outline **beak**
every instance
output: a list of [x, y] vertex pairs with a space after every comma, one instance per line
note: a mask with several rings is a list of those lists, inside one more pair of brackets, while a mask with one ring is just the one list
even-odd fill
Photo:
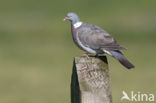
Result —
[[66, 16], [63, 20], [65, 21], [69, 19], [67, 18]]

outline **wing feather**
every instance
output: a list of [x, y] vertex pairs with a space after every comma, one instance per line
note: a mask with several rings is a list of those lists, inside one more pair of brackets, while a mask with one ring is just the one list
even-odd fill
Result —
[[97, 26], [91, 24], [87, 24], [85, 23], [80, 29], [79, 27], [77, 34], [78, 32], [78, 36], [82, 43], [84, 45], [91, 48], [96, 50], [97, 49], [113, 50], [123, 50], [127, 49], [121, 46], [116, 42], [114, 38], [101, 28]]

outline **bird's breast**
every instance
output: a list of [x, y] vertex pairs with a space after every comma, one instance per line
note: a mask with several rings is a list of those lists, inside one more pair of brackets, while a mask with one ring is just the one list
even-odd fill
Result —
[[72, 27], [72, 34], [73, 40], [78, 47], [83, 50], [87, 52], [92, 54], [96, 54], [97, 52], [94, 50], [84, 45], [80, 39], [79, 38], [79, 34], [78, 36], [79, 32], [78, 34], [79, 28], [76, 28]]
[[83, 48], [81, 47], [79, 42], [78, 41], [78, 30], [77, 29], [79, 28], [73, 28], [75, 27], [71, 26], [72, 33], [72, 37], [75, 44], [81, 49]]

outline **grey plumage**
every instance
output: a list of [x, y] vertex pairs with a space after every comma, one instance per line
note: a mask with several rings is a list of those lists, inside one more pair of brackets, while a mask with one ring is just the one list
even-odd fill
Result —
[[116, 59], [124, 66], [128, 69], [134, 68], [133, 64], [130, 63], [124, 56], [121, 51], [117, 50], [113, 51], [109, 51], [114, 58]]
[[84, 23], [75, 31], [77, 31], [75, 35], [78, 35], [78, 37], [84, 46], [89, 47], [97, 51], [97, 52], [99, 51], [103, 51], [103, 49], [106, 50], [124, 50], [125, 48], [120, 46], [118, 43], [117, 45], [117, 43], [112, 36], [111, 36], [105, 31], [99, 27], [91, 24]]
[[122, 65], [129, 69], [132, 68], [134, 68], [134, 65], [129, 62], [124, 56], [121, 52], [120, 50], [125, 50], [125, 48], [119, 45], [113, 37], [106, 32], [106, 31], [99, 27], [95, 25], [85, 23], [81, 21], [77, 15], [78, 14], [72, 13], [68, 13], [65, 19], [66, 20], [70, 20], [71, 22], [71, 27], [73, 39], [75, 43], [76, 43], [78, 47], [87, 52], [87, 53], [96, 54], [96, 55], [106, 53], [111, 56], [118, 60]]

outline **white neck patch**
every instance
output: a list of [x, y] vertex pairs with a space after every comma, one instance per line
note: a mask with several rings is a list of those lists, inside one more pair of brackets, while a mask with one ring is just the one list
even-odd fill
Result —
[[82, 22], [77, 22], [73, 25], [75, 29], [76, 28], [77, 28], [81, 26], [82, 24]]

